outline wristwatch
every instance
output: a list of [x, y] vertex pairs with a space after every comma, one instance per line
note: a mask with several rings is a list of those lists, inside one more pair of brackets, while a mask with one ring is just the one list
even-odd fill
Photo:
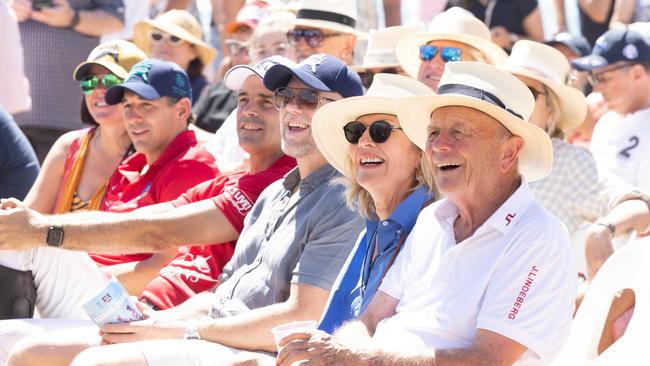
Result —
[[56, 225], [52, 225], [48, 227], [47, 237], [46, 241], [48, 246], [55, 247], [61, 247], [63, 243], [64, 237], [64, 231], [62, 226]]
[[202, 339], [200, 335], [198, 330], [198, 326], [196, 322], [190, 322], [184, 333], [183, 338], [185, 340], [200, 340]]

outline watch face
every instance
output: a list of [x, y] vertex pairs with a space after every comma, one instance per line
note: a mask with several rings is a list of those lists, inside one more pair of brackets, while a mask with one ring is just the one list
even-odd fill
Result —
[[51, 226], [48, 228], [47, 243], [50, 246], [60, 247], [61, 246], [63, 242], [64, 232], [62, 227], [59, 227]]

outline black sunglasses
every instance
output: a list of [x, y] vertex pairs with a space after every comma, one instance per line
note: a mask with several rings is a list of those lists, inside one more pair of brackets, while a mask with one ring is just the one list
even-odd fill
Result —
[[392, 130], [402, 130], [402, 128], [395, 126], [384, 120], [374, 121], [370, 126], [368, 126], [358, 121], [352, 121], [347, 123], [343, 128], [346, 139], [350, 144], [357, 144], [367, 128], [369, 128], [369, 134], [371, 139], [376, 143], [383, 143], [389, 139]]
[[317, 90], [309, 89], [302, 89], [286, 87], [276, 89], [274, 96], [274, 105], [279, 110], [285, 107], [296, 97], [298, 105], [306, 108], [315, 109], [317, 108], [321, 99], [329, 101], [335, 101], [334, 99], [328, 98], [320, 95], [320, 94]]
[[340, 35], [340, 33], [325, 34], [319, 29], [293, 29], [287, 32], [287, 38], [290, 45], [295, 46], [299, 44], [301, 38], [303, 38], [308, 45], [312, 48], [316, 48], [321, 46], [326, 38]]

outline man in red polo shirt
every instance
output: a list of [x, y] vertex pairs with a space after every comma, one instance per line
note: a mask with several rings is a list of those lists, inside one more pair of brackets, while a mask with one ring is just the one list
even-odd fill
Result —
[[[208, 152], [199, 147], [193, 131], [186, 130], [191, 117], [191, 88], [186, 73], [173, 63], [157, 60], [145, 60], [135, 65], [124, 83], [112, 89], [105, 97], [108, 104], [122, 103], [126, 130], [136, 150], [135, 154], [126, 159], [118, 168], [109, 181], [102, 207], [102, 211], [119, 212], [128, 212], [140, 207], [174, 200], [188, 189], [214, 177], [218, 173], [212, 157]], [[118, 276], [125, 286], [134, 293], [139, 293], [150, 280], [155, 277], [162, 266], [175, 256], [176, 249], [154, 254], [149, 253], [104, 255], [91, 254], [91, 258], [107, 273]]]

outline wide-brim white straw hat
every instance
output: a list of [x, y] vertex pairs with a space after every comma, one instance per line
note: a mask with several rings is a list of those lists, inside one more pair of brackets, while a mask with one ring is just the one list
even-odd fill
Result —
[[137, 22], [134, 29], [134, 43], [150, 56], [151, 54], [152, 41], [150, 35], [152, 30], [156, 29], [178, 37], [194, 45], [198, 55], [204, 66], [209, 65], [216, 55], [216, 49], [202, 40], [203, 32], [200, 24], [192, 14], [184, 10], [173, 9], [159, 15], [154, 19], [147, 19]]
[[395, 47], [398, 41], [409, 34], [417, 33], [418, 29], [414, 27], [402, 26], [394, 26], [385, 28], [381, 30], [370, 30], [368, 43], [364, 57], [361, 65], [351, 66], [354, 71], [364, 71], [368, 69], [396, 67], [401, 67], [397, 59], [395, 51]]
[[584, 121], [587, 113], [587, 106], [585, 97], [582, 92], [575, 88], [566, 85], [570, 70], [570, 65], [567, 59], [561, 52], [550, 46], [527, 40], [522, 40], [515, 43], [508, 59], [504, 65], [504, 69], [517, 76], [524, 76], [538, 81], [543, 84], [556, 95], [561, 109], [561, 114], [557, 127], [565, 131], [578, 126]]
[[398, 99], [398, 117], [405, 134], [422, 150], [426, 149], [427, 131], [433, 111], [446, 106], [461, 106], [476, 109], [494, 118], [513, 134], [523, 138], [524, 145], [518, 156], [519, 171], [529, 182], [544, 178], [551, 172], [553, 161], [553, 151], [550, 138], [545, 131], [528, 121], [535, 107], [535, 100], [529, 89], [513, 75], [495, 66], [477, 62], [453, 62], [446, 65], [439, 86], [438, 95]]
[[331, 165], [345, 176], [353, 178], [348, 161], [350, 143], [346, 140], [343, 129], [348, 122], [356, 120], [360, 116], [371, 114], [388, 114], [397, 115], [397, 99], [433, 94], [430, 88], [418, 81], [406, 76], [379, 73], [374, 76], [373, 82], [364, 96], [352, 97], [329, 103], [319, 108], [315, 113], [312, 119], [312, 134], [320, 152]]
[[397, 43], [395, 51], [399, 62], [402, 67], [410, 76], [417, 78], [421, 62], [419, 55], [419, 47], [433, 41], [454, 41], [468, 45], [481, 52], [489, 64], [500, 66], [506, 61], [508, 55], [501, 47], [491, 41], [491, 33], [488, 27], [480, 20], [467, 10], [457, 7], [452, 7], [433, 18], [426, 33], [418, 33], [405, 36]]
[[293, 26], [300, 26], [317, 28], [330, 30], [354, 35], [362, 39], [367, 39], [367, 33], [355, 29], [358, 17], [357, 12], [356, 1], [344, 0], [302, 0], [295, 5], [297, 11], [296, 18], [293, 22]]

